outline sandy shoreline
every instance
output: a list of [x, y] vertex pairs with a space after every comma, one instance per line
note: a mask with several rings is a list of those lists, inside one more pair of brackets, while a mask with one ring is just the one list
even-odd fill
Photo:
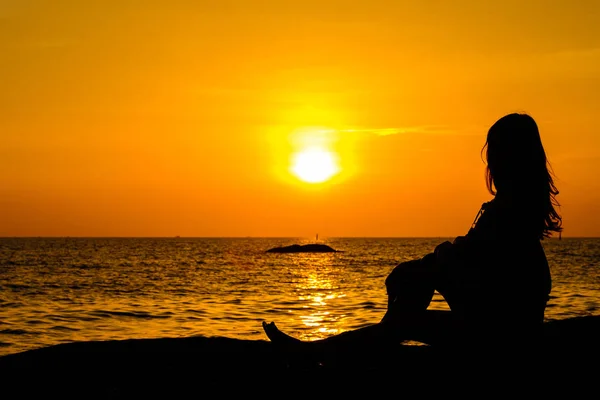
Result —
[[[319, 383], [321, 388], [352, 391], [356, 386], [379, 388], [387, 382], [397, 382], [399, 378], [406, 385], [414, 386], [427, 379], [435, 379], [436, 374], [452, 379], [462, 377], [466, 374], [481, 374], [477, 379], [500, 379], [511, 382], [527, 377], [529, 383], [533, 378], [523, 360], [516, 360], [508, 366], [495, 364], [491, 359], [489, 365], [464, 365], [463, 370], [455, 367], [466, 360], [446, 360], [430, 346], [404, 346], [379, 354], [353, 354], [330, 366], [298, 362], [290, 365], [288, 358], [277, 351], [268, 340], [245, 340], [220, 337], [190, 337], [185, 338], [143, 339], [67, 343], [0, 357], [0, 374], [3, 378], [3, 393], [12, 392], [23, 396], [29, 394], [75, 394], [79, 388], [94, 389], [94, 393], [104, 398], [125, 398], [161, 394], [185, 396], [210, 388], [245, 393], [275, 384], [287, 387], [306, 387]], [[597, 341], [600, 336], [600, 316], [591, 316], [546, 322], [546, 351], [533, 367], [541, 372], [540, 378], [549, 386], [557, 379], [566, 380], [568, 376], [578, 376], [580, 387], [587, 382], [584, 378], [588, 373], [593, 376], [599, 372], [596, 363], [600, 356], [600, 347]], [[44, 380], [52, 384], [39, 385]]]

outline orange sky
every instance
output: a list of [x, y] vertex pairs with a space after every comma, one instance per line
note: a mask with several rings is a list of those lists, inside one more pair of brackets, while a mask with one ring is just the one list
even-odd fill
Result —
[[[49, 0], [3, 0], [0, 9], [0, 236], [275, 236], [298, 237], [371, 236], [454, 236], [466, 233], [481, 203], [490, 199], [484, 183], [484, 164], [480, 156], [487, 128], [502, 115], [516, 111], [530, 113], [538, 122], [546, 150], [556, 174], [566, 236], [600, 236], [600, 24], [600, 2], [594, 1], [314, 1], [151, 1], [109, 0], [100, 2]], [[328, 150], [337, 162], [338, 173], [323, 183], [304, 183], [290, 172], [293, 155], [311, 146]]]

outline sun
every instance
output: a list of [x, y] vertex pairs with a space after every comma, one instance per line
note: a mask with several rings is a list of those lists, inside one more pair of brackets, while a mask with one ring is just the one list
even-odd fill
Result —
[[321, 183], [326, 181], [336, 175], [340, 170], [337, 161], [336, 155], [330, 151], [322, 148], [309, 148], [296, 153], [292, 157], [292, 164], [290, 169], [293, 174], [303, 181], [309, 183]]

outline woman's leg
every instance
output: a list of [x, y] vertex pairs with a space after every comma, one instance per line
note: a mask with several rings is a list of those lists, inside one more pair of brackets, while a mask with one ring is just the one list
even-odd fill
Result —
[[442, 345], [447, 344], [455, 340], [461, 324], [449, 310], [424, 310], [426, 311], [397, 313], [391, 318], [385, 319], [381, 322], [351, 331], [347, 331], [340, 334], [316, 341], [301, 341], [279, 330], [275, 323], [269, 323], [263, 322], [263, 329], [271, 341], [280, 347], [291, 350], [328, 352], [366, 350], [384, 348], [401, 343], [406, 340], [411, 340], [433, 345]]
[[269, 323], [263, 322], [263, 329], [271, 341], [284, 357], [289, 367], [302, 368], [320, 366], [346, 366], [354, 364], [360, 360], [371, 360], [388, 352], [384, 351], [393, 347], [388, 342], [389, 338], [386, 325], [381, 323], [375, 324], [351, 331], [344, 332], [340, 334], [316, 341], [302, 341], [279, 330], [274, 322]]
[[263, 323], [263, 328], [270, 340], [280, 348], [300, 354], [355, 354], [359, 352], [375, 352], [399, 345], [402, 341], [409, 340], [417, 341], [432, 345], [441, 345], [451, 342], [456, 338], [459, 322], [451, 311], [443, 310], [427, 310], [434, 293], [431, 256], [422, 258], [405, 262], [397, 265], [385, 281], [389, 299], [387, 313], [379, 323], [319, 340], [313, 341], [301, 341], [279, 330], [275, 323]]

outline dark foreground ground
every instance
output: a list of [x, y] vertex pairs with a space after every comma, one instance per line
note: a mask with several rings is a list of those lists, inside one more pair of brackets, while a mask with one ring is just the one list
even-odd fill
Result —
[[441, 393], [483, 398], [496, 398], [502, 394], [517, 398], [526, 395], [531, 397], [567, 395], [571, 398], [583, 397], [583, 393], [595, 393], [600, 385], [600, 316], [592, 316], [546, 322], [544, 351], [532, 359], [513, 355], [500, 359], [482, 347], [475, 357], [454, 353], [451, 357], [427, 346], [400, 346], [380, 352], [344, 354], [324, 365], [279, 352], [267, 340], [243, 340], [220, 337], [201, 337], [82, 342], [58, 345], [0, 357], [0, 398], [230, 398], [235, 396], [292, 398], [339, 397], [433, 397]]

